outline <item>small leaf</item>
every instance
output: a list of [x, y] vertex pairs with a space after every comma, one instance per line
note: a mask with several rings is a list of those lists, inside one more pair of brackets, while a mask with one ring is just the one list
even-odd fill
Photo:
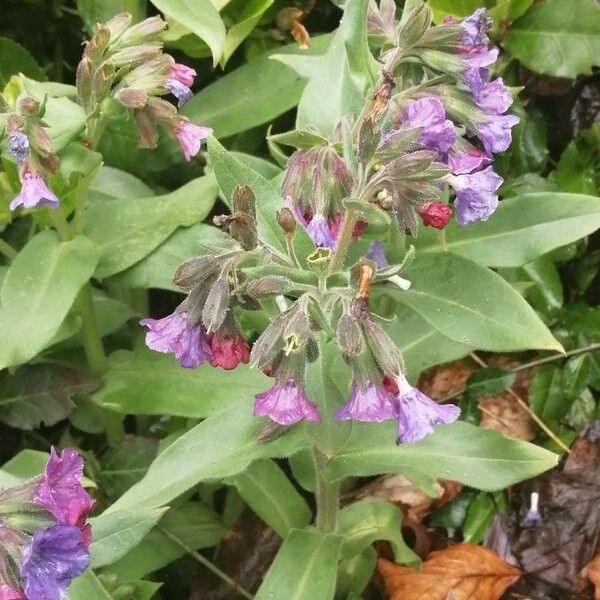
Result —
[[500, 368], [485, 368], [477, 371], [468, 378], [466, 385], [466, 392], [470, 395], [475, 398], [493, 396], [500, 394], [513, 385], [516, 378], [516, 373]]

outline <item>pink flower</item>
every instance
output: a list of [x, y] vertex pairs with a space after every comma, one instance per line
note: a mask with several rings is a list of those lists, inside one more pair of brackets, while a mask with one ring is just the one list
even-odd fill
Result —
[[195, 78], [197, 74], [196, 70], [183, 64], [175, 63], [171, 68], [169, 75], [169, 79], [174, 79], [178, 81], [182, 84], [189, 88], [192, 87]]
[[447, 204], [435, 201], [431, 201], [424, 204], [418, 208], [418, 213], [422, 220], [424, 225], [433, 227], [441, 230], [445, 228], [451, 218], [452, 212], [452, 208]]
[[192, 156], [197, 155], [201, 148], [202, 142], [212, 135], [212, 129], [207, 127], [197, 126], [186, 119], [182, 118], [173, 126], [173, 132], [180, 144], [186, 160], [190, 161]]
[[320, 416], [316, 405], [309, 401], [304, 392], [292, 378], [283, 383], [277, 382], [267, 391], [257, 395], [254, 407], [254, 416], [267, 416], [273, 421], [281, 425], [288, 426], [304, 419], [315, 422], [320, 421]]
[[241, 332], [237, 331], [234, 335], [224, 335], [222, 336], [217, 333], [213, 333], [209, 339], [209, 343], [213, 358], [209, 361], [213, 367], [220, 367], [227, 371], [235, 368], [241, 363], [248, 363], [250, 356], [250, 351], [248, 343]]
[[31, 171], [25, 171], [22, 176], [22, 186], [19, 193], [11, 202], [9, 206], [10, 210], [14, 210], [20, 206], [27, 208], [34, 208], [38, 206], [47, 206], [51, 208], [56, 208], [59, 204], [59, 200], [53, 192], [48, 187], [39, 173]]
[[353, 384], [349, 401], [344, 405], [337, 409], [335, 415], [336, 420], [350, 420], [369, 422], [379, 422], [396, 417], [397, 411], [394, 399], [390, 395], [383, 386], [376, 385], [369, 381], [362, 385], [355, 381]]

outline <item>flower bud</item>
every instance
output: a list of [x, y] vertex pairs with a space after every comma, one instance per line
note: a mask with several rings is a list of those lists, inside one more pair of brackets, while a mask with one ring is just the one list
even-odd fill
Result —
[[384, 42], [388, 42], [392, 45], [396, 45], [398, 40], [396, 28], [396, 4], [394, 0], [381, 0], [379, 8], [375, 2], [369, 2], [367, 21], [368, 30], [369, 34], [382, 37]]
[[212, 255], [191, 258], [180, 265], [175, 272], [173, 276], [173, 283], [185, 291], [189, 292], [195, 287], [214, 273], [220, 267], [220, 262], [216, 256]]
[[404, 361], [400, 352], [393, 340], [368, 316], [361, 321], [362, 328], [369, 347], [381, 372], [392, 377], [398, 377], [404, 372]]
[[22, 96], [18, 102], [18, 108], [20, 112], [29, 115], [39, 116], [40, 109], [40, 105], [38, 101], [34, 98], [30, 96]]
[[94, 33], [92, 37], [89, 41], [85, 42], [85, 46], [83, 56], [89, 58], [93, 61], [99, 61], [102, 57], [108, 46], [111, 36], [110, 30], [104, 25], [97, 25]]
[[114, 53], [109, 59], [110, 63], [116, 67], [122, 67], [126, 66], [131, 68], [143, 62], [157, 57], [162, 50], [162, 42], [148, 42], [140, 45], [125, 48]]
[[457, 55], [452, 54], [434, 49], [422, 49], [419, 54], [422, 60], [429, 66], [434, 69], [443, 73], [447, 73], [457, 75], [461, 73], [466, 69], [467, 65], [464, 59]]
[[250, 359], [250, 364], [256, 368], [261, 369], [272, 364], [282, 348], [282, 335], [286, 327], [289, 316], [289, 311], [276, 317], [271, 322], [268, 326], [254, 343], [251, 350]]
[[422, 220], [424, 225], [433, 227], [441, 230], [445, 228], [449, 221], [452, 215], [452, 208], [447, 204], [436, 201], [431, 201], [420, 206], [417, 211]]
[[146, 104], [148, 100], [148, 93], [144, 90], [133, 88], [122, 88], [115, 93], [115, 99], [127, 108], [143, 108]]
[[417, 44], [422, 37], [429, 28], [432, 21], [432, 11], [425, 3], [421, 3], [409, 14], [407, 18], [401, 26], [398, 32], [398, 39], [403, 47], [411, 47]]
[[130, 27], [132, 18], [131, 13], [124, 12], [116, 15], [104, 24], [103, 27], [107, 29], [109, 33], [111, 42], [113, 43], [120, 38], [121, 35]]
[[86, 109], [89, 107], [89, 102], [91, 93], [93, 72], [92, 69], [92, 63], [90, 59], [84, 56], [78, 65], [76, 75], [76, 81], [77, 97], [80, 104]]
[[292, 29], [294, 23], [302, 19], [304, 15], [302, 9], [295, 7], [285, 7], [278, 12], [276, 16], [275, 21], [277, 28], [283, 31], [288, 31]]
[[257, 297], [269, 295], [278, 295], [288, 293], [293, 287], [292, 282], [286, 277], [278, 275], [268, 275], [249, 282], [245, 287], [245, 293], [253, 297]]
[[160, 121], [171, 122], [177, 117], [177, 109], [170, 103], [159, 98], [149, 97], [147, 104], [147, 109], [152, 117], [153, 117]]
[[235, 187], [232, 196], [233, 218], [229, 227], [229, 231], [232, 237], [238, 241], [245, 250], [252, 250], [257, 246], [258, 238], [256, 223], [255, 197], [250, 187], [244, 185]]
[[208, 333], [214, 332], [220, 328], [224, 321], [229, 311], [230, 296], [229, 285], [226, 273], [222, 273], [211, 287], [203, 307], [202, 314], [202, 322]]
[[155, 148], [158, 143], [159, 135], [153, 119], [146, 110], [134, 110], [134, 118], [139, 137], [139, 146], [142, 148]]
[[125, 87], [133, 87], [139, 89], [143, 89], [153, 94], [164, 94], [170, 71], [175, 63], [169, 55], [163, 54], [144, 62], [130, 71], [121, 79], [120, 86]]
[[99, 102], [104, 98], [110, 89], [115, 75], [115, 71], [113, 66], [109, 64], [103, 64], [102, 67], [96, 70], [93, 75], [91, 89], [91, 102]]
[[296, 221], [291, 210], [286, 207], [278, 210], [276, 214], [276, 218], [279, 225], [283, 231], [286, 237], [293, 237], [296, 227]]
[[351, 355], [360, 353], [363, 348], [363, 335], [360, 327], [356, 319], [351, 314], [343, 313], [338, 321], [336, 332], [337, 340], [342, 352], [346, 355]]
[[159, 16], [152, 16], [128, 28], [118, 39], [116, 46], [121, 47], [131, 45], [131, 46], [148, 42], [155, 41], [159, 34], [166, 29], [167, 23]]

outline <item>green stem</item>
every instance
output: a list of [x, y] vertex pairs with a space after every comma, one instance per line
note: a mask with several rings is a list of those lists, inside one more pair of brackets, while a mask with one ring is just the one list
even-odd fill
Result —
[[334, 273], [338, 271], [343, 267], [345, 260], [352, 238], [357, 219], [356, 209], [349, 208], [345, 216], [340, 235], [338, 239], [337, 246], [332, 260], [330, 266], [329, 272]]
[[19, 254], [12, 246], [2, 239], [0, 237], [0, 253], [2, 254], [11, 261]]
[[315, 465], [317, 483], [316, 496], [317, 513], [316, 520], [316, 525], [321, 531], [328, 532], [335, 532], [337, 525], [337, 516], [339, 505], [339, 496], [340, 486], [339, 482], [330, 482], [324, 475], [325, 468], [329, 459], [317, 447], [313, 447], [313, 451], [314, 467]]
[[88, 363], [91, 370], [96, 376], [101, 376], [108, 370], [108, 365], [103, 345], [101, 335], [97, 323], [96, 316], [93, 304], [91, 284], [88, 282], [81, 290], [76, 298], [74, 306], [79, 313], [82, 319], [82, 332], [84, 348]]
[[48, 209], [51, 219], [60, 239], [64, 241], [70, 240], [72, 237], [69, 225], [65, 218], [60, 207], [56, 209]]
[[233, 579], [225, 573], [209, 560], [186, 544], [175, 535], [168, 530], [159, 525], [157, 529], [163, 533], [168, 538], [198, 562], [227, 584], [232, 590], [234, 592], [248, 600], [253, 600], [253, 595], [240, 585]]

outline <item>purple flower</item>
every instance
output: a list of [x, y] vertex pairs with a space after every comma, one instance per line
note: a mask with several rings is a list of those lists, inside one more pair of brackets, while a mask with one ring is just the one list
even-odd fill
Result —
[[52, 447], [50, 458], [46, 465], [43, 479], [34, 497], [34, 502], [49, 511], [57, 520], [61, 524], [77, 526], [83, 528], [88, 515], [94, 507], [95, 502], [82, 486], [81, 482], [83, 475], [83, 460], [76, 451], [71, 448], [64, 449], [59, 457]]
[[8, 585], [4, 584], [0, 584], [0, 600], [27, 600], [23, 594], [18, 590], [14, 589]]
[[192, 90], [188, 87], [176, 79], [169, 79], [166, 83], [167, 89], [177, 98], [178, 102], [177, 104], [180, 109], [183, 106], [192, 98], [193, 94]]
[[59, 204], [59, 200], [50, 190], [42, 178], [38, 173], [26, 170], [22, 176], [22, 186], [20, 192], [11, 202], [9, 206], [10, 210], [14, 210], [20, 206], [27, 208], [33, 208], [39, 206], [47, 206], [51, 208], [56, 208]]
[[335, 420], [352, 420], [370, 422], [380, 422], [389, 419], [395, 418], [397, 414], [397, 409], [393, 397], [387, 392], [383, 386], [378, 386], [367, 380], [366, 384], [361, 385], [355, 381], [353, 384], [349, 402], [343, 406], [338, 408], [335, 414]]
[[462, 38], [462, 44], [470, 51], [475, 51], [487, 48], [489, 40], [487, 32], [492, 23], [492, 19], [486, 15], [486, 8], [479, 8], [472, 14], [461, 21], [460, 24], [464, 31]]
[[385, 247], [383, 243], [378, 240], [374, 240], [371, 244], [366, 254], [367, 258], [374, 261], [376, 265], [380, 270], [388, 266], [388, 261], [386, 256]]
[[315, 214], [305, 227], [307, 233], [316, 246], [329, 248], [331, 249], [335, 248], [336, 243], [329, 226], [327, 219], [322, 214]]
[[488, 113], [499, 114], [504, 113], [511, 105], [513, 101], [512, 95], [500, 77], [493, 81], [485, 83], [475, 92], [472, 87], [474, 100], [478, 106]]
[[27, 600], [60, 600], [73, 579], [81, 574], [88, 568], [90, 560], [88, 550], [82, 539], [78, 528], [70, 525], [56, 525], [48, 529], [35, 532], [29, 545], [24, 548], [22, 556], [21, 575], [24, 580], [25, 593]]
[[18, 130], [10, 134], [9, 139], [8, 147], [11, 154], [17, 161], [21, 163], [25, 161], [29, 153], [29, 141], [26, 135]]
[[180, 144], [186, 160], [190, 161], [192, 156], [198, 155], [202, 142], [212, 134], [212, 129], [207, 127], [198, 126], [185, 119], [182, 118], [173, 125], [173, 132]]
[[212, 355], [206, 333], [201, 324], [190, 328], [187, 323], [187, 314], [184, 310], [160, 319], [147, 318], [140, 321], [140, 324], [148, 328], [146, 335], [146, 345], [153, 350], [165, 353], [173, 353], [183, 368], [194, 368], [211, 359]]
[[398, 423], [397, 434], [397, 443], [416, 443], [432, 433], [435, 425], [447, 424], [456, 421], [461, 413], [459, 407], [451, 404], [439, 405], [417, 389], [411, 386], [406, 379], [402, 378], [397, 380], [399, 391], [397, 398]]
[[489, 157], [481, 150], [465, 142], [459, 146], [455, 145], [449, 152], [447, 158], [447, 162], [453, 174], [463, 174], [470, 173], [488, 165], [490, 161]]
[[[497, 61], [499, 53], [498, 48], [493, 47], [491, 49], [476, 53], [462, 55], [469, 68], [463, 74], [463, 78], [468, 77], [467, 71], [473, 70], [470, 75], [472, 77], [479, 77], [483, 81], [487, 80], [488, 76], [487, 67], [493, 64]], [[476, 74], [474, 70], [480, 70]]]
[[277, 382], [268, 390], [257, 395], [254, 407], [254, 416], [267, 416], [272, 420], [280, 425], [289, 426], [303, 419], [315, 422], [320, 421], [320, 416], [316, 405], [309, 401], [304, 392], [291, 377], [286, 383]]
[[191, 88], [194, 82], [194, 80], [197, 74], [195, 69], [183, 64], [175, 63], [172, 67], [169, 74], [170, 79], [176, 80], [185, 86]]
[[470, 174], [457, 175], [449, 178], [450, 183], [454, 189], [456, 196], [455, 206], [457, 223], [465, 225], [475, 221], [486, 220], [497, 209], [498, 199], [496, 192], [504, 180], [494, 172], [490, 166], [481, 171]]
[[439, 99], [434, 97], [427, 97], [415, 101], [411, 101], [406, 105], [403, 117], [404, 121], [413, 127], [423, 128], [423, 132], [421, 138], [421, 144], [426, 148], [444, 153], [454, 144], [456, 137], [456, 132], [453, 124], [450, 120], [445, 118], [445, 111], [443, 105]]
[[490, 114], [488, 120], [478, 125], [477, 128], [478, 135], [481, 140], [488, 155], [495, 153], [506, 151], [510, 145], [511, 141], [511, 128], [519, 122], [519, 118], [513, 115], [500, 115]]

